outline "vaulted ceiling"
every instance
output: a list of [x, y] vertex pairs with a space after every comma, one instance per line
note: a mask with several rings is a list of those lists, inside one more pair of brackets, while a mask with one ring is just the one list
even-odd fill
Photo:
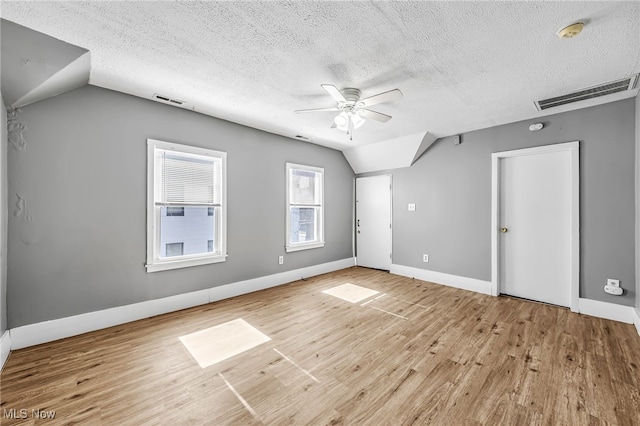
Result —
[[[152, 99], [156, 93], [185, 102], [185, 108], [289, 137], [301, 135], [318, 144], [341, 150], [428, 132], [436, 138], [567, 110], [613, 99], [609, 98], [538, 112], [533, 101], [623, 78], [640, 72], [640, 2], [323, 2], [245, 2], [235, 1], [213, 2], [23, 2], [3, 1], [0, 15], [5, 19], [46, 34], [91, 52], [90, 84]], [[324, 83], [361, 89], [363, 98], [398, 87], [405, 95], [398, 101], [376, 105], [370, 108], [394, 117], [386, 123], [369, 120], [354, 133], [352, 142], [344, 132], [330, 127], [335, 113], [295, 114], [296, 109], [333, 107], [334, 100], [319, 86]], [[557, 30], [577, 20], [586, 24], [582, 33], [573, 39], [559, 39]], [[619, 96], [635, 96], [637, 90]]]

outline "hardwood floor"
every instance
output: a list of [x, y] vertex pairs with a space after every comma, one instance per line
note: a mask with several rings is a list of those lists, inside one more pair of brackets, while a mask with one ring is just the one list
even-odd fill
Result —
[[[634, 326], [575, 314], [565, 309], [509, 298], [497, 298], [361, 268], [353, 268], [202, 306], [12, 352], [1, 374], [0, 418], [1, 424], [212, 425], [294, 424], [333, 425], [397, 425], [420, 424], [465, 425], [544, 425], [640, 424], [640, 339]], [[272, 340], [202, 370], [178, 338], [240, 317]], [[371, 302], [351, 303], [321, 292], [347, 282], [386, 294]], [[35, 420], [32, 410], [55, 411], [54, 420]]]

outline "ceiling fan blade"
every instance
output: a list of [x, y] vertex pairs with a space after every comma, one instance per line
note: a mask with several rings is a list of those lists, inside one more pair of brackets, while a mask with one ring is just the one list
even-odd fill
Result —
[[326, 84], [322, 84], [321, 87], [323, 87], [329, 94], [331, 96], [339, 103], [346, 103], [347, 101], [342, 94], [334, 85]]
[[293, 112], [298, 113], [319, 112], [328, 111], [340, 111], [340, 109], [336, 107], [331, 107], [333, 108], [324, 108], [308, 109], [296, 110]]
[[374, 111], [366, 109], [358, 109], [357, 112], [358, 114], [367, 119], [371, 119], [376, 120], [381, 122], [385, 122], [389, 121], [392, 117], [388, 115]]
[[403, 96], [402, 92], [398, 89], [394, 89], [389, 91], [388, 91], [360, 100], [357, 105], [366, 107], [385, 102], [390, 102], [402, 98]]

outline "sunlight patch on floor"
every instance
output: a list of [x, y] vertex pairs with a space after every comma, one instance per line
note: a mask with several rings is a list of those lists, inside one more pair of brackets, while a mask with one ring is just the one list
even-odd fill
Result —
[[198, 363], [201, 368], [205, 368], [239, 354], [266, 342], [271, 340], [270, 338], [240, 318], [213, 327], [180, 337], [179, 338], [184, 345]]
[[352, 303], [357, 303], [362, 301], [380, 292], [373, 290], [363, 287], [349, 283], [347, 283], [322, 291], [322, 292]]

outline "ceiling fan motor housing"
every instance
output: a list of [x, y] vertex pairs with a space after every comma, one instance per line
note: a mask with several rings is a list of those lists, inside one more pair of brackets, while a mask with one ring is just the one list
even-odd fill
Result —
[[341, 91], [341, 92], [346, 100], [350, 103], [354, 104], [359, 101], [361, 96], [361, 92], [359, 89], [355, 88], [346, 88]]

